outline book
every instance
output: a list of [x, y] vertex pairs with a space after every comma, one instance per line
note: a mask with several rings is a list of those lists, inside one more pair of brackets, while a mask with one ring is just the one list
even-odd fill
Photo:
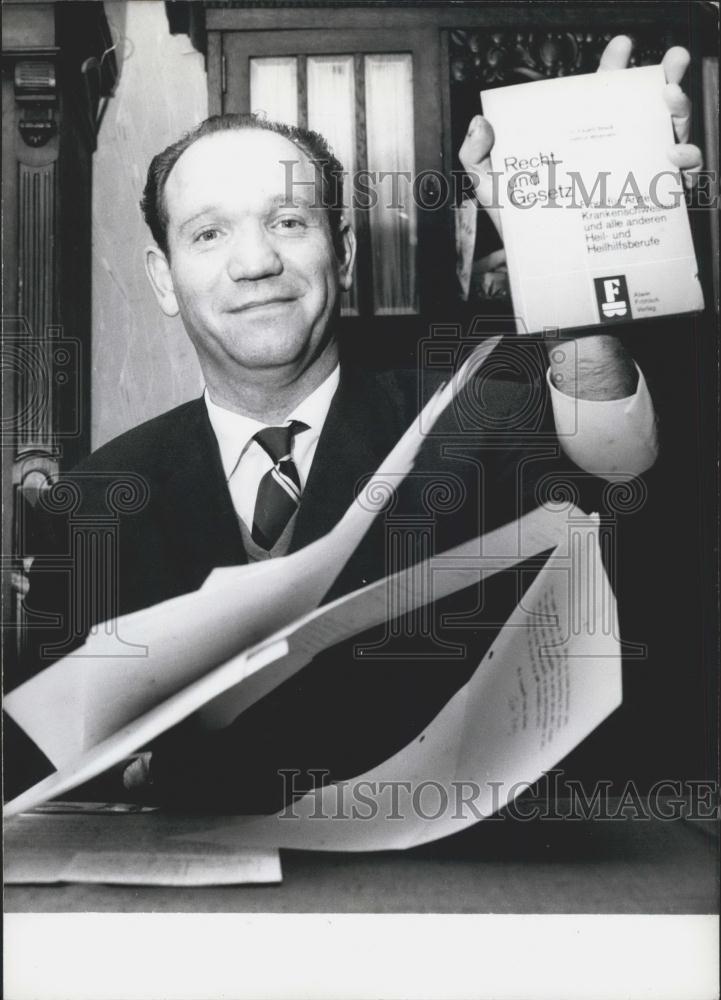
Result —
[[664, 72], [659, 65], [520, 84], [481, 92], [482, 110], [496, 133], [491, 159], [518, 333], [606, 326], [703, 310], [704, 305], [681, 176], [666, 155], [675, 142], [670, 113], [663, 98]]

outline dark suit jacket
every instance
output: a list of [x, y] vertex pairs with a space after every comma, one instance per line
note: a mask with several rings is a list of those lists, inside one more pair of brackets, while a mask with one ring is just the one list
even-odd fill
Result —
[[[154, 774], [158, 796], [168, 800], [253, 811], [277, 808], [287, 795], [287, 781], [278, 772], [299, 769], [296, 789], [313, 783], [306, 773], [325, 769], [333, 779], [357, 774], [387, 758], [417, 735], [468, 677], [531, 577], [509, 572], [483, 588], [472, 588], [434, 607], [431, 627], [382, 628], [328, 651], [218, 734], [203, 735], [192, 718], [163, 737], [155, 745]], [[27, 605], [30, 614], [54, 615], [60, 626], [32, 628], [28, 670], [38, 670], [80, 641], [92, 623], [144, 607], [199, 587], [212, 569], [247, 560], [204, 402], [196, 399], [144, 424], [102, 447], [62, 482], [71, 499], [56, 490], [41, 506], [35, 545], [38, 552]], [[326, 596], [327, 600], [516, 517], [565, 482], [589, 480], [561, 461], [543, 385], [544, 357], [519, 380], [507, 379], [508, 360], [492, 361], [481, 385], [476, 383], [443, 415], [390, 508], [379, 518]], [[362, 479], [374, 471], [406, 428], [435, 384], [420, 385], [415, 372], [371, 374], [343, 366], [340, 386], [329, 411], [302, 500], [291, 547], [294, 551], [326, 533], [347, 509]], [[70, 560], [68, 572], [57, 572], [57, 559]]]

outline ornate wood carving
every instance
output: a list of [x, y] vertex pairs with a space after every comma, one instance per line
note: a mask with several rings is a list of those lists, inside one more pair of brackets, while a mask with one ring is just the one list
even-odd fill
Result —
[[[468, 84], [488, 87], [596, 71], [604, 47], [617, 31], [560, 30], [531, 31], [455, 30], [450, 33], [450, 71], [452, 84]], [[677, 43], [672, 30], [661, 28], [637, 33], [634, 38], [634, 52], [631, 58], [631, 65], [640, 66], [659, 62], [666, 49]]]
[[27, 340], [24, 363], [17, 371], [17, 398], [16, 453], [20, 455], [28, 450], [45, 450], [53, 467], [53, 409], [51, 373], [53, 361], [46, 332], [53, 322], [56, 311], [56, 274], [54, 241], [56, 216], [56, 162], [39, 165], [19, 163], [19, 186], [18, 297], [19, 313], [27, 327]]
[[57, 133], [56, 111], [57, 107], [56, 72], [54, 58], [41, 58], [23, 59], [15, 63], [14, 78], [15, 98], [20, 110], [18, 125], [23, 141], [28, 145], [34, 147], [45, 146]]
[[26, 563], [32, 554], [25, 515], [62, 464], [74, 464], [80, 456], [78, 444], [89, 418], [89, 398], [81, 395], [80, 358], [90, 345], [90, 158], [95, 145], [100, 100], [111, 95], [117, 73], [112, 41], [101, 2], [30, 5], [10, 2], [3, 4], [3, 129], [5, 176], [3, 182], [6, 232], [3, 286], [3, 411], [2, 438], [4, 519], [2, 600], [9, 667], [21, 647], [25, 617], [23, 602]]
[[[25, 560], [29, 555], [25, 521], [26, 503], [33, 505], [42, 487], [58, 472], [58, 453], [55, 424], [53, 331], [58, 315], [57, 262], [58, 243], [58, 210], [57, 167], [59, 143], [55, 96], [47, 108], [29, 99], [25, 105], [18, 100], [16, 91], [18, 130], [20, 138], [17, 144], [17, 277], [16, 292], [17, 316], [3, 320], [3, 354], [13, 369], [15, 405], [14, 421], [3, 444], [12, 451], [13, 513], [13, 559], [11, 582], [12, 621], [15, 625], [16, 655], [21, 653], [26, 619], [23, 605]], [[55, 77], [44, 67], [41, 77], [48, 81]], [[19, 74], [15, 72], [16, 88]]]

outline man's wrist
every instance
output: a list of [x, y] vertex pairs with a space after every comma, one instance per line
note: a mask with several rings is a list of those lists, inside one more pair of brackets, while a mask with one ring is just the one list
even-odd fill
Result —
[[612, 335], [595, 333], [582, 338], [546, 344], [550, 365], [549, 380], [555, 388], [566, 395], [585, 400], [600, 401], [628, 398], [635, 393], [638, 382], [638, 374], [632, 358], [620, 340]]

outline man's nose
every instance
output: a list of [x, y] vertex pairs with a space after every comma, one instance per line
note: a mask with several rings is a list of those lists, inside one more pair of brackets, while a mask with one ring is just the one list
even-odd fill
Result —
[[235, 236], [230, 245], [228, 260], [228, 273], [233, 281], [256, 280], [266, 277], [279, 275], [283, 269], [282, 261], [262, 223], [252, 223], [244, 226]]

